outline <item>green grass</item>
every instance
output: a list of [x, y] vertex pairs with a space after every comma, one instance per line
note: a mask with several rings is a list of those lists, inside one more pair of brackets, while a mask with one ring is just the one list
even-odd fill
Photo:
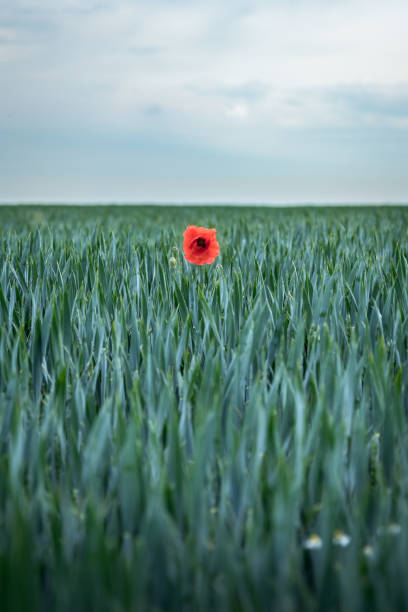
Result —
[[[137, 208], [4, 207], [0, 209], [0, 606], [2, 610], [154, 611], [263, 610], [294, 611], [408, 610], [408, 216], [408, 208], [355, 209]], [[196, 267], [184, 261], [181, 235], [188, 224], [216, 227], [222, 254], [212, 266]], [[351, 536], [348, 547], [336, 546], [331, 539], [336, 528]], [[322, 540], [322, 548], [308, 551], [303, 543], [315, 532]], [[175, 270], [167, 263], [173, 254], [178, 261]]]

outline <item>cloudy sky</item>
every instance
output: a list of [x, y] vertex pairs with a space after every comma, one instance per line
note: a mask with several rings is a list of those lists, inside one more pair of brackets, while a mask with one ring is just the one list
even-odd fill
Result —
[[0, 0], [0, 201], [207, 201], [292, 203], [297, 202], [408, 202], [408, 0], [279, 0], [242, 2], [238, 0]]

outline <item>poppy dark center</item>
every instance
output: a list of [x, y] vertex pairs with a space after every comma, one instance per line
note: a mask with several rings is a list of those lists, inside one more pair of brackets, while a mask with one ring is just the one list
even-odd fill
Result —
[[197, 244], [197, 246], [204, 248], [206, 247], [206, 240], [203, 238], [199, 237], [196, 242]]

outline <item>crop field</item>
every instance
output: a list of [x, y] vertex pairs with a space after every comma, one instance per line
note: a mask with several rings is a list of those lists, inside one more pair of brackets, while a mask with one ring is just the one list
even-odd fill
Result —
[[[223, 207], [0, 207], [0, 608], [4, 611], [224, 611], [408, 611], [408, 208], [282, 209]], [[221, 253], [211, 265], [196, 266], [184, 260], [183, 232], [190, 223], [216, 229]]]

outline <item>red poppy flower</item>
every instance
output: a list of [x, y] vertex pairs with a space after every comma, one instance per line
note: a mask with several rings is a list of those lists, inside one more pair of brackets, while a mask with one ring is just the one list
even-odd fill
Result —
[[191, 225], [187, 227], [184, 233], [184, 239], [183, 248], [185, 257], [189, 262], [200, 265], [213, 263], [214, 259], [219, 255], [220, 251], [219, 245], [216, 239], [216, 229], [208, 229]]

